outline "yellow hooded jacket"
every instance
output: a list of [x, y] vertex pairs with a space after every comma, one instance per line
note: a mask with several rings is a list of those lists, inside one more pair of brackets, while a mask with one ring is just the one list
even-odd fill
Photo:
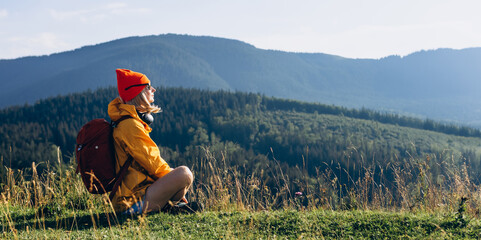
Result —
[[172, 170], [170, 167], [160, 155], [159, 149], [155, 142], [150, 138], [149, 134], [152, 130], [145, 122], [140, 119], [133, 105], [123, 104], [119, 98], [115, 98], [108, 106], [108, 113], [112, 121], [115, 121], [126, 115], [134, 117], [120, 122], [118, 126], [114, 129], [113, 134], [117, 162], [116, 167], [117, 173], [126, 161], [129, 154], [134, 160], [123, 179], [119, 189], [116, 193], [112, 201], [115, 211], [125, 211], [144, 196], [147, 188], [159, 178], [161, 178]]

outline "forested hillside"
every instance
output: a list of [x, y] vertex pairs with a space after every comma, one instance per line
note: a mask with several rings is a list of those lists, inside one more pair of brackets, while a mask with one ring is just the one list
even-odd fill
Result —
[[380, 59], [351, 59], [320, 53], [294, 53], [259, 49], [247, 43], [228, 39], [168, 34], [164, 35], [125, 38], [47, 56], [27, 57], [10, 60], [0, 60], [0, 107], [30, 103], [49, 97], [113, 86], [115, 86], [115, 68], [127, 68], [144, 73], [156, 84], [166, 87], [177, 87], [236, 91], [260, 93], [269, 96], [358, 108], [364, 107], [380, 111], [460, 123], [481, 128], [481, 95], [476, 92], [481, 88], [479, 77], [481, 73], [481, 48], [475, 48], [458, 50], [444, 49], [417, 52], [404, 57], [392, 56]]
[[[412, 155], [423, 158], [427, 153], [436, 156], [428, 163], [433, 174], [448, 171], [450, 164], [468, 164], [470, 173], [477, 177], [481, 172], [480, 158], [481, 154], [480, 130], [443, 124], [432, 121], [370, 111], [365, 109], [359, 110], [273, 98], [255, 94], [175, 88], [161, 88], [156, 93], [156, 102], [163, 108], [163, 112], [156, 115], [151, 136], [161, 148], [163, 157], [173, 166], [185, 164], [194, 168], [205, 155], [206, 151], [217, 156], [230, 166], [236, 166], [240, 174], [248, 175], [257, 172], [266, 171], [265, 179], [275, 174], [274, 168], [281, 168], [294, 184], [296, 180], [310, 176], [314, 178], [328, 169], [339, 173], [330, 177], [345, 183], [357, 179], [368, 171], [373, 171], [375, 178], [390, 188], [394, 183], [393, 170], [413, 165]], [[94, 118], [107, 118], [107, 105], [117, 94], [115, 87], [98, 90], [46, 99], [32, 105], [8, 108], [0, 111], [0, 150], [1, 164], [10, 168], [29, 168], [34, 161], [40, 171], [47, 166], [46, 162], [56, 164], [58, 146], [65, 162], [73, 155], [76, 135], [83, 124]]]

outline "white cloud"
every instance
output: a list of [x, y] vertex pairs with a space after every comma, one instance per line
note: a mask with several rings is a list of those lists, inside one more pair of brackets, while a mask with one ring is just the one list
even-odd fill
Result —
[[6, 18], [8, 15], [8, 11], [5, 9], [0, 9], [0, 18]]
[[69, 45], [69, 44], [60, 39], [57, 35], [49, 32], [44, 32], [36, 35], [32, 37], [18, 36], [8, 38], [1, 42], [6, 42], [10, 47], [8, 50], [2, 51], [2, 58], [7, 58], [21, 56], [25, 56], [42, 55], [69, 50], [73, 47]]
[[49, 12], [51, 17], [56, 20], [59, 21], [63, 21], [67, 19], [74, 18], [78, 16], [82, 15], [86, 13], [85, 11], [59, 11], [52, 9], [50, 9]]
[[145, 8], [130, 8], [127, 4], [123, 3], [111, 3], [106, 5], [102, 5], [95, 8], [85, 9], [80, 9], [69, 11], [63, 11], [54, 9], [50, 9], [49, 11], [52, 18], [58, 21], [75, 20], [79, 20], [84, 23], [90, 23], [97, 24], [101, 21], [107, 19], [110, 15], [133, 14], [150, 12], [152, 10]]
[[127, 4], [125, 3], [118, 2], [114, 3], [110, 3], [105, 6], [105, 8], [110, 9], [114, 9], [123, 8], [127, 7]]
[[40, 45], [45, 47], [45, 48], [54, 50], [55, 49], [62, 49], [68, 47], [68, 44], [64, 42], [60, 39], [53, 33], [45, 32], [40, 34], [35, 38], [30, 40], [31, 43], [35, 45]]
[[60, 11], [53, 9], [51, 9], [50, 11], [49, 9], [50, 15], [54, 20], [61, 22], [68, 21], [74, 21], [78, 20], [84, 23], [95, 23], [105, 18], [105, 13], [101, 11], [98, 11], [94, 9], [90, 10], [84, 10], [64, 11]]

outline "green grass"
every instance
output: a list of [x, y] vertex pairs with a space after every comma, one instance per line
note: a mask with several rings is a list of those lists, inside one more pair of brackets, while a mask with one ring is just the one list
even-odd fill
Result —
[[2, 228], [1, 239], [302, 239], [479, 239], [481, 235], [481, 222], [477, 218], [466, 217], [466, 221], [461, 221], [455, 213], [443, 213], [405, 212], [360, 210], [344, 211], [320, 210], [300, 211], [291, 209], [264, 211], [226, 211], [222, 210], [214, 211], [209, 210], [202, 213], [190, 215], [171, 215], [163, 213], [158, 213], [145, 216], [115, 216], [111, 213], [99, 210], [95, 211], [84, 210], [80, 211], [66, 210], [56, 215], [50, 215], [46, 217], [36, 209], [15, 207], [7, 209], [4, 205], [1, 210], [0, 224]]
[[58, 215], [44, 218], [37, 215], [34, 209], [16, 209], [9, 209], [11, 218], [15, 221], [14, 226], [8, 226], [5, 222], [5, 217], [2, 218], [3, 233], [1, 238], [14, 239], [112, 239], [301, 239], [413, 239], [478, 239], [481, 235], [481, 221], [472, 218], [466, 226], [460, 226], [453, 214], [402, 213], [375, 211], [341, 211], [321, 210], [305, 211], [289, 210], [267, 211], [207, 211], [202, 213], [189, 215], [172, 215], [160, 213], [143, 216], [126, 217], [122, 216], [116, 217], [99, 212], [82, 211], [78, 212], [71, 211]]

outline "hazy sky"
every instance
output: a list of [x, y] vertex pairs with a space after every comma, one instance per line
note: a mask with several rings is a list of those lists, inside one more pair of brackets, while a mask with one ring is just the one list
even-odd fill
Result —
[[217, 0], [152, 0], [118, 1], [110, 0], [83, 0], [79, 1], [57, 0], [0, 0], [0, 59], [9, 59], [24, 56], [50, 54], [130, 36], [155, 35], [169, 33], [222, 37], [240, 40], [251, 44], [259, 48], [301, 52], [321, 52], [353, 58], [378, 58], [390, 55], [404, 55], [424, 49], [481, 47], [481, 1], [477, 0], [334, 0], [301, 0], [295, 1], [273, 0], [247, 0], [239, 1]]

